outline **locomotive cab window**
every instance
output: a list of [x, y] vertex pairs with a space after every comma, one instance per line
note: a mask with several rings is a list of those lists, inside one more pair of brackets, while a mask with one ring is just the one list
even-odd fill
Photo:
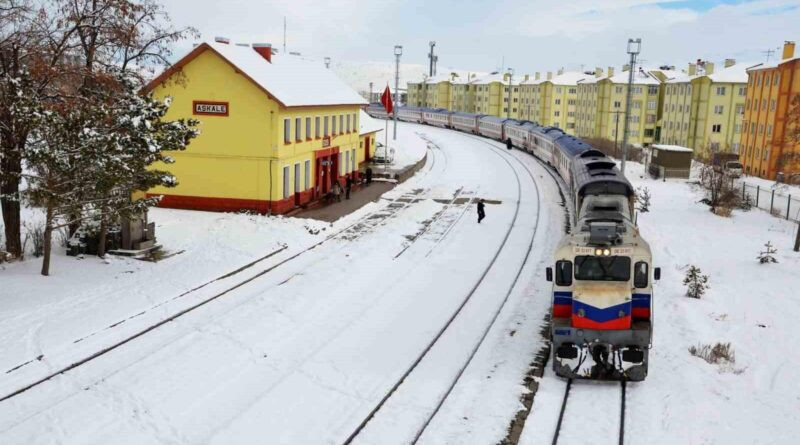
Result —
[[556, 261], [555, 274], [555, 284], [558, 286], [572, 286], [572, 262], [564, 260]]
[[627, 281], [630, 279], [631, 267], [631, 258], [622, 256], [610, 256], [606, 257], [594, 256], [575, 256], [575, 279], [580, 280], [603, 281]]
[[635, 263], [634, 270], [634, 286], [637, 288], [643, 288], [647, 287], [648, 283], [648, 274], [649, 268], [647, 263], [643, 261]]

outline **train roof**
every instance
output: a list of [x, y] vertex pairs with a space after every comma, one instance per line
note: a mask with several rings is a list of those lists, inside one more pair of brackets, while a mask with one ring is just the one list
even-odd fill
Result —
[[[627, 179], [618, 170], [613, 162], [609, 157], [604, 160], [594, 160], [575, 167], [573, 176], [578, 194], [579, 196], [596, 195], [622, 195], [630, 198], [634, 193], [633, 188]], [[614, 167], [608, 168], [610, 164], [614, 164]]]
[[481, 121], [488, 122], [503, 123], [511, 119], [488, 115], [484, 115], [479, 118]]
[[573, 136], [569, 135], [565, 135], [560, 137], [555, 141], [561, 148], [564, 153], [573, 158], [588, 150], [593, 149], [590, 145], [583, 141]]
[[452, 112], [452, 116], [473, 117], [478, 118], [482, 116], [483, 115], [471, 113], [466, 112], [456, 111], [457, 112]]

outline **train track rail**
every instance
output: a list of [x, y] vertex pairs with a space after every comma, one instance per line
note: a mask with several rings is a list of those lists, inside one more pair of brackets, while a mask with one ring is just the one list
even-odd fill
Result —
[[481, 138], [466, 135], [489, 145], [498, 156], [511, 168], [517, 183], [517, 197], [514, 215], [502, 242], [495, 253], [491, 261], [475, 284], [467, 294], [456, 309], [432, 339], [395, 383], [346, 439], [344, 445], [351, 444], [402, 385], [428, 354], [445, 333], [483, 283], [485, 278], [496, 263], [508, 240], [516, 224], [522, 198], [522, 183], [520, 179], [520, 175], [510, 160], [514, 161], [524, 169], [534, 185], [537, 199], [537, 222], [528, 244], [524, 258], [517, 271], [514, 279], [506, 291], [503, 299], [493, 313], [493, 317], [483, 330], [478, 341], [472, 348], [466, 360], [460, 366], [457, 373], [444, 393], [438, 398], [435, 408], [427, 415], [425, 420], [416, 432], [412, 443], [417, 443], [439, 411], [453, 390], [472, 361], [503, 310], [518, 282], [522, 272], [527, 264], [536, 237], [536, 233], [541, 221], [541, 201], [540, 192], [534, 175], [530, 168], [513, 155], [506, 153], [495, 145]]
[[[117, 349], [183, 316], [196, 310], [269, 273], [332, 240], [340, 239], [352, 241], [375, 229], [398, 213], [423, 199], [422, 194], [424, 190], [416, 189], [410, 193], [400, 195], [381, 208], [367, 215], [312, 245], [260, 270], [254, 274], [232, 284], [223, 290], [178, 311], [127, 336], [84, 357], [74, 361], [1, 396], [0, 403], [7, 401], [51, 380], [88, 363]], [[209, 285], [237, 275], [284, 251], [288, 247], [284, 246], [279, 249], [239, 268], [189, 290], [127, 318], [116, 322], [98, 331], [73, 341], [77, 343], [101, 332], [113, 329], [134, 318], [139, 317], [171, 301], [184, 297]], [[6, 375], [15, 372], [29, 364], [44, 359], [44, 354], [6, 370]]]
[[[552, 441], [552, 445], [557, 445], [561, 436], [562, 428], [564, 424], [564, 420], [566, 416], [568, 403], [573, 383], [573, 379], [568, 379], [565, 386], [565, 390], [560, 409], [559, 414]], [[626, 390], [627, 386], [624, 380], [620, 382], [620, 401], [619, 418], [618, 441], [618, 445], [624, 445], [626, 410]]]

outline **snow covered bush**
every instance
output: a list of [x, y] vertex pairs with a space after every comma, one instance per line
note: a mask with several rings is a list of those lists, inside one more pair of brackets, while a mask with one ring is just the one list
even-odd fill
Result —
[[706, 193], [706, 197], [701, 201], [710, 206], [710, 210], [714, 213], [720, 216], [730, 216], [732, 209], [742, 207], [740, 190], [734, 184], [734, 179], [723, 171], [715, 169], [713, 166], [707, 164], [702, 167], [700, 175], [700, 184]]
[[694, 356], [701, 358], [710, 364], [731, 364], [735, 363], [735, 353], [730, 343], [717, 343], [713, 345], [708, 344], [704, 345], [700, 344], [697, 346], [693, 346], [689, 348], [689, 352]]
[[25, 246], [29, 240], [33, 247], [32, 253], [34, 257], [41, 257], [44, 252], [44, 225], [39, 222], [26, 222], [24, 224], [26, 235], [23, 244]]
[[646, 187], [640, 187], [636, 189], [635, 199], [636, 198], [637, 208], [641, 213], [649, 212], [650, 201], [651, 197], [649, 189]]
[[757, 257], [760, 264], [776, 263], [778, 262], [774, 255], [777, 253], [777, 249], [772, 246], [769, 240], [765, 245], [765, 251], [761, 251]]
[[708, 276], [703, 274], [699, 268], [691, 264], [683, 281], [683, 284], [687, 287], [686, 296], [693, 298], [701, 298], [709, 287], [708, 282]]

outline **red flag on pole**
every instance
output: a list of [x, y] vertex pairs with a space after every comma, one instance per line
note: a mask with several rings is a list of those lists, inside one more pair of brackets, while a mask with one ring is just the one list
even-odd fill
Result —
[[393, 104], [390, 89], [388, 85], [387, 86], [381, 97], [381, 103], [386, 110], [387, 114], [391, 115], [393, 112]]

